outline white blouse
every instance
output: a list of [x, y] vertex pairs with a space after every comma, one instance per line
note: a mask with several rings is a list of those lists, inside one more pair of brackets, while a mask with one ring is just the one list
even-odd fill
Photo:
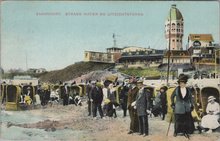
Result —
[[108, 97], [108, 89], [107, 88], [103, 88], [102, 90], [103, 92], [103, 99], [107, 99]]
[[184, 88], [180, 88], [181, 93], [183, 98], [185, 97], [187, 92], [185, 86]]
[[215, 101], [212, 105], [212, 103], [208, 103], [206, 110], [207, 114], [208, 113], [211, 111], [215, 114], [216, 114], [220, 113], [220, 107], [218, 103], [216, 102]]

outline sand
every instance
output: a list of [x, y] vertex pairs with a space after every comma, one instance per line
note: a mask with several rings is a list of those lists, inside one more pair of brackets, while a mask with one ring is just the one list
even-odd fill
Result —
[[[166, 136], [167, 131], [169, 123], [166, 121], [162, 121], [160, 117], [149, 117], [149, 136], [144, 137], [137, 134], [127, 134], [129, 127], [130, 120], [128, 116], [123, 118], [121, 109], [117, 109], [118, 118], [110, 118], [100, 119], [102, 118], [95, 119], [87, 115], [87, 107], [85, 99], [82, 106], [68, 105], [70, 106], [55, 105], [37, 109], [26, 111], [2, 111], [1, 114], [1, 123], [0, 121], [1, 129], [0, 140], [33, 140], [42, 141], [40, 140], [49, 141], [61, 141], [65, 140], [70, 141], [136, 141], [134, 140], [143, 141], [187, 141], [188, 139], [182, 136], [173, 137], [173, 124], [171, 124], [170, 130], [168, 136]], [[220, 141], [220, 132], [214, 132], [210, 134], [205, 133], [199, 134], [196, 130], [195, 133], [190, 136], [190, 141]]]

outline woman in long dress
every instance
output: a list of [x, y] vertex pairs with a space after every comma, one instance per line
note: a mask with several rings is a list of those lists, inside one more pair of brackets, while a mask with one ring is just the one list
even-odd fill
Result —
[[204, 128], [210, 129], [206, 132], [208, 133], [212, 133], [212, 130], [218, 128], [220, 125], [220, 123], [218, 121], [220, 117], [219, 115], [220, 113], [220, 107], [218, 103], [216, 102], [215, 101], [216, 98], [213, 96], [209, 96], [208, 99], [208, 104], [206, 108], [206, 111], [207, 115], [203, 116], [202, 120], [201, 121], [201, 126]]
[[[174, 136], [177, 136], [178, 133], [183, 133], [185, 137], [189, 138], [189, 134], [192, 134], [194, 131], [195, 127], [194, 126], [194, 122], [191, 113], [194, 107], [193, 103], [192, 94], [189, 88], [186, 87], [186, 85], [188, 78], [186, 75], [182, 74], [179, 75], [178, 81], [179, 87], [178, 85], [171, 96], [171, 103], [172, 101], [171, 107], [173, 108], [174, 112], [175, 119], [174, 130]], [[177, 100], [174, 100], [175, 99]]]

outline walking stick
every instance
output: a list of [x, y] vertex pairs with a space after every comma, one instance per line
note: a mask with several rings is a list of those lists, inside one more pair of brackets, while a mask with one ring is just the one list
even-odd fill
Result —
[[169, 124], [167, 131], [167, 132], [166, 136], [168, 136], [168, 135], [172, 121], [173, 114], [172, 112]]
[[91, 113], [91, 117], [93, 117], [93, 105], [91, 99], [90, 101]]

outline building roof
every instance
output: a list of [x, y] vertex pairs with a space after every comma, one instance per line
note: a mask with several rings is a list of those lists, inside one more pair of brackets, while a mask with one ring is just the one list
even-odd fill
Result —
[[214, 41], [212, 35], [213, 34], [189, 34], [189, 38], [188, 36], [189, 40], [193, 41], [197, 40], [200, 41], [213, 42]]
[[167, 20], [170, 20], [170, 16], [171, 16], [171, 20], [183, 20], [183, 17], [180, 11], [178, 10], [180, 9], [177, 9], [175, 4], [174, 3], [171, 7], [171, 8], [168, 15]]
[[128, 48], [133, 49], [146, 50], [152, 50], [149, 48], [147, 48], [135, 46], [126, 46], [122, 48], [125, 49], [130, 49]]
[[94, 53], [107, 54], [112, 54], [110, 53], [104, 52], [92, 51], [84, 51], [84, 53]]
[[106, 50], [111, 49], [124, 50], [122, 48], [116, 47], [109, 47], [111, 48], [106, 48], [108, 49]]

